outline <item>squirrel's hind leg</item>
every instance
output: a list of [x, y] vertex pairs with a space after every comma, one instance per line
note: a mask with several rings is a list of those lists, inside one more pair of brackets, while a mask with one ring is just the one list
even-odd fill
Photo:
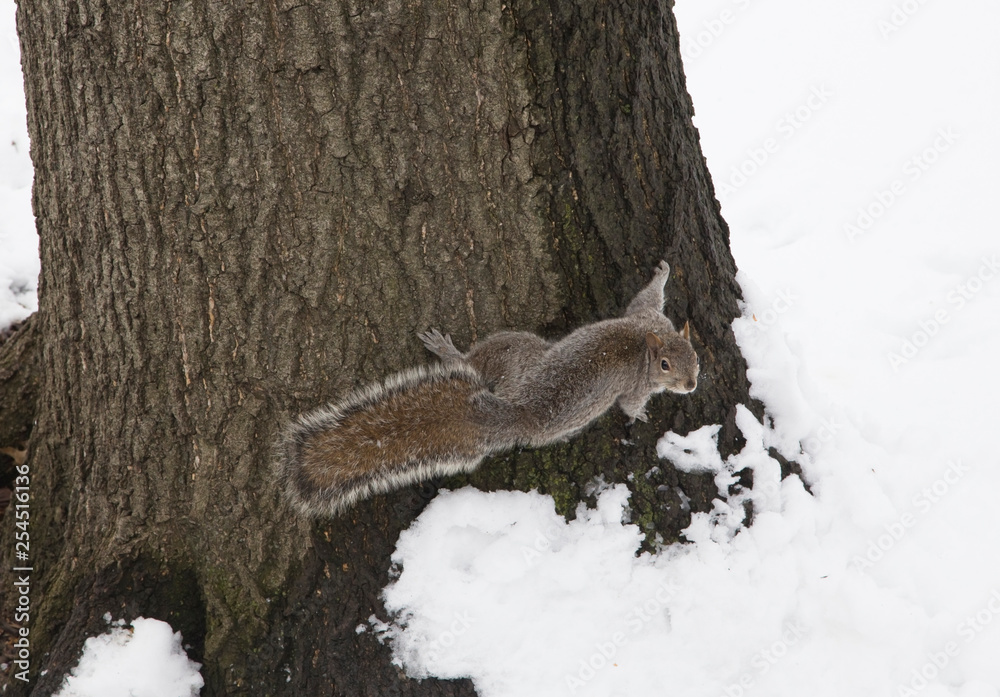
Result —
[[641, 291], [637, 295], [629, 305], [625, 313], [626, 316], [648, 311], [653, 311], [657, 313], [662, 313], [664, 302], [664, 287], [670, 273], [670, 265], [663, 259], [659, 264], [650, 283]]
[[445, 363], [452, 363], [458, 361], [463, 361], [465, 357], [454, 345], [450, 335], [442, 335], [440, 331], [436, 329], [431, 329], [426, 332], [417, 334], [428, 350], [436, 355]]

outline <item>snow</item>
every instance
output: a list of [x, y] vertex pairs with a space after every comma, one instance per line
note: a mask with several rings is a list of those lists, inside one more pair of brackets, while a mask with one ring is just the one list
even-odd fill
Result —
[[26, 317], [37, 309], [37, 289], [39, 269], [38, 244], [31, 207], [32, 166], [30, 161], [23, 88], [14, 18], [15, 6], [13, 0], [1, 0], [0, 5], [0, 213], [0, 320], [0, 330]]
[[721, 425], [708, 425], [700, 428], [686, 435], [682, 435], [671, 432], [666, 433], [657, 444], [657, 453], [659, 457], [669, 459], [675, 468], [686, 472], [704, 471], [719, 472], [722, 468], [724, 463], [718, 453], [717, 438]]
[[[183, 647], [180, 633], [174, 633], [169, 624], [158, 620], [139, 617], [131, 621], [132, 630], [124, 629], [124, 620], [113, 622], [109, 632], [86, 640], [81, 658], [55, 697], [197, 697], [204, 683], [199, 671], [200, 666], [188, 659]], [[107, 613], [104, 619], [110, 622], [111, 616]]]
[[[696, 124], [728, 223], [746, 304], [733, 329], [748, 363], [753, 392], [768, 408], [765, 424], [740, 408], [736, 419], [748, 445], [725, 461], [716, 450], [717, 423], [660, 438], [655, 466], [714, 472], [719, 495], [710, 514], [695, 514], [684, 544], [639, 554], [640, 531], [629, 523], [626, 485], [598, 486], [597, 504], [568, 522], [556, 514], [551, 499], [536, 493], [443, 491], [399, 539], [393, 562], [398, 577], [384, 589], [387, 618], [370, 617], [368, 626], [392, 646], [395, 661], [412, 677], [470, 677], [482, 697], [550, 695], [682, 695], [715, 697], [829, 695], [1000, 697], [1000, 529], [995, 512], [1000, 473], [990, 434], [1000, 419], [1000, 379], [991, 362], [1000, 352], [1000, 250], [993, 214], [1000, 146], [1000, 45], [994, 40], [1000, 5], [988, 0], [848, 0], [825, 4], [775, 0], [678, 0], [676, 6]], [[19, 86], [10, 0], [1, 0], [0, 24], [0, 250], [0, 327], [34, 309], [38, 261], [29, 202], [30, 169]], [[139, 619], [130, 643], [121, 627], [99, 639], [105, 653], [130, 647], [148, 667], [185, 660], [163, 626], [154, 655]], [[804, 478], [783, 479], [769, 449], [801, 462]], [[754, 490], [727, 494], [738, 470], [754, 472]], [[757, 511], [753, 526], [742, 526], [747, 498]]]

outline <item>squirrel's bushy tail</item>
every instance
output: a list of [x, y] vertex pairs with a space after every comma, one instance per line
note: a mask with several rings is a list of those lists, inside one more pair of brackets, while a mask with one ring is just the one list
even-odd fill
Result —
[[442, 365], [405, 371], [389, 378], [384, 382], [356, 391], [342, 401], [303, 415], [286, 428], [278, 444], [277, 462], [283, 487], [292, 504], [307, 515], [333, 515], [364, 498], [424, 479], [474, 469], [486, 455], [511, 447], [515, 444], [497, 436], [496, 424], [503, 421], [504, 405], [489, 391], [477, 371], [466, 365], [447, 367]]

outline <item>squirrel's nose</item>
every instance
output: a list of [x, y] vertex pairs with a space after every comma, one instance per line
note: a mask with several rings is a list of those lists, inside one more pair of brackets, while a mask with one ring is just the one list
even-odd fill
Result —
[[689, 379], [685, 384], [685, 386], [688, 391], [692, 391], [695, 389], [696, 385], [696, 381], [692, 379]]

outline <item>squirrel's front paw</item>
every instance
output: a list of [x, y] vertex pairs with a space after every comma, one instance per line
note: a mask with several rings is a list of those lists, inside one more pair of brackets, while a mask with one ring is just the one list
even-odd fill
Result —
[[661, 260], [657, 268], [658, 275], [662, 275], [666, 276], [669, 275], [670, 269], [669, 263], [665, 260]]
[[648, 417], [645, 411], [641, 411], [633, 416], [628, 423], [632, 426], [636, 421], [640, 421], [645, 423], [648, 422]]

